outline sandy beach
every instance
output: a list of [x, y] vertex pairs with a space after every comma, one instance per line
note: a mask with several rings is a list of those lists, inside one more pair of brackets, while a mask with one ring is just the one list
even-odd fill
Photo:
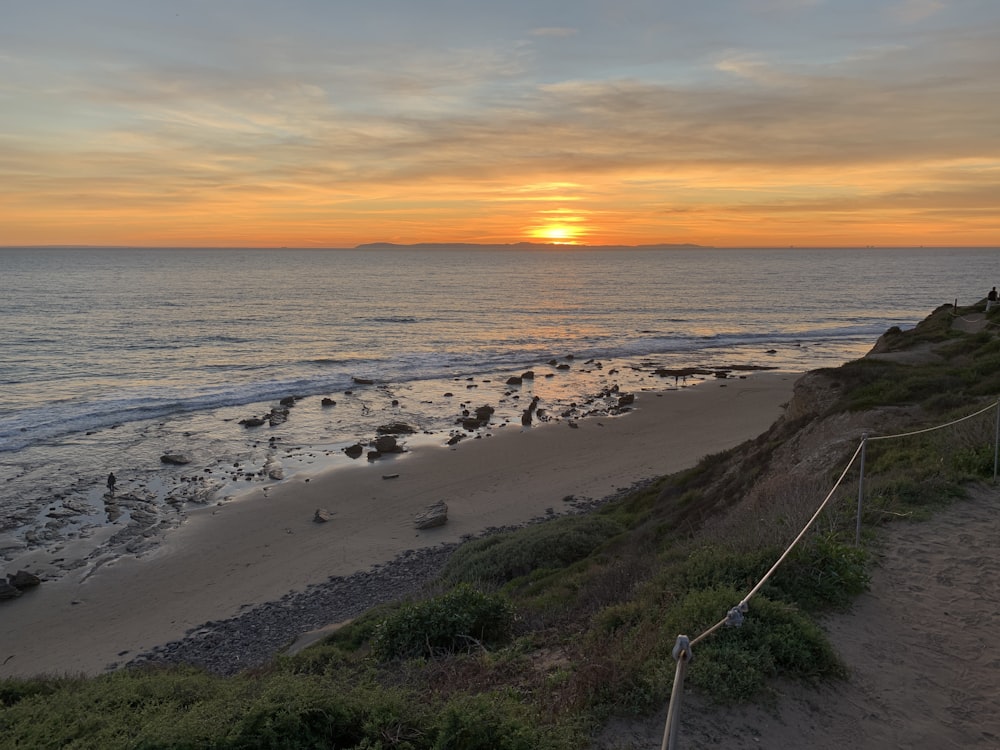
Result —
[[[95, 674], [171, 640], [206, 622], [231, 618], [247, 607], [273, 600], [336, 576], [345, 576], [390, 561], [405, 552], [455, 542], [491, 527], [515, 525], [546, 514], [566, 511], [567, 499], [598, 500], [638, 480], [663, 475], [692, 465], [705, 455], [732, 447], [763, 432], [781, 413], [798, 375], [785, 373], [758, 373], [746, 378], [711, 381], [679, 390], [639, 392], [633, 412], [619, 417], [594, 417], [580, 421], [575, 429], [562, 422], [525, 429], [516, 426], [498, 427], [489, 438], [464, 441], [453, 448], [423, 445], [396, 457], [307, 476], [301, 474], [270, 488], [260, 488], [227, 503], [194, 511], [182, 527], [169, 533], [157, 550], [140, 558], [119, 558], [91, 571], [81, 569], [0, 606], [0, 676], [76, 673]], [[419, 532], [413, 525], [415, 514], [441, 499], [449, 505], [447, 525]], [[327, 524], [312, 521], [317, 508], [333, 515]]]

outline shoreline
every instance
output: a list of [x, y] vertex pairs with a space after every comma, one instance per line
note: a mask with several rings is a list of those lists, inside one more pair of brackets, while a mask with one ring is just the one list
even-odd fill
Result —
[[[690, 467], [704, 456], [727, 449], [759, 435], [781, 415], [799, 373], [759, 372], [746, 377], [706, 382], [674, 391], [643, 391], [636, 396], [636, 409], [622, 416], [583, 418], [573, 430], [565, 423], [544, 424], [524, 430], [511, 426], [481, 439], [464, 441], [453, 448], [422, 446], [386, 461], [334, 469], [251, 490], [226, 504], [194, 510], [184, 525], [169, 532], [158, 549], [140, 558], [119, 558], [85, 575], [79, 570], [4, 604], [0, 627], [0, 677], [101, 672], [235, 618], [256, 607], [286, 601], [316, 586], [336, 588], [336, 582], [394, 564], [419, 551], [452, 545], [490, 529], [521, 525], [537, 518], [564, 514], [570, 507], [567, 496], [583, 504], [597, 502], [641, 481]], [[418, 532], [412, 524], [415, 514], [441, 499], [450, 506], [447, 525]], [[313, 523], [313, 514], [321, 508], [332, 513], [329, 523]], [[277, 636], [288, 644], [298, 633], [285, 631]], [[309, 630], [320, 614], [310, 612]]]
[[[476, 376], [389, 384], [360, 385], [318, 402], [314, 396], [287, 396], [288, 406], [265, 403], [205, 411], [169, 419], [130, 422], [16, 454], [0, 454], [4, 518], [0, 528], [0, 573], [26, 569], [50, 582], [79, 569], [94, 570], [122, 556], [145, 555], [156, 549], [163, 536], [185, 523], [190, 514], [245, 495], [251, 490], [331, 470], [369, 462], [346, 452], [351, 445], [361, 451], [379, 436], [383, 425], [404, 425], [416, 432], [400, 435], [404, 452], [426, 444], [441, 447], [451, 440], [474, 439], [519, 429], [524, 408], [539, 399], [535, 423], [575, 421], [595, 414], [606, 416], [620, 411], [619, 395], [672, 389], [656, 361], [585, 361], [563, 371], [550, 362], [537, 368], [539, 377], [511, 386], [510, 373], [484, 372]], [[495, 408], [487, 424], [469, 428], [463, 422], [481, 404]], [[684, 367], [693, 372], [674, 388], [715, 379], [712, 369]], [[245, 428], [240, 420], [279, 411], [276, 425]], [[772, 366], [733, 364], [721, 369], [732, 371], [772, 371]], [[114, 497], [105, 491], [105, 480], [111, 468], [119, 479]], [[392, 462], [391, 454], [377, 463]]]

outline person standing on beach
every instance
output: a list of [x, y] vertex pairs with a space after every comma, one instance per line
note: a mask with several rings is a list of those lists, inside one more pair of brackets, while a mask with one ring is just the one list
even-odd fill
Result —
[[107, 485], [109, 493], [112, 497], [114, 495], [116, 483], [116, 477], [112, 471], [108, 476], [107, 481]]

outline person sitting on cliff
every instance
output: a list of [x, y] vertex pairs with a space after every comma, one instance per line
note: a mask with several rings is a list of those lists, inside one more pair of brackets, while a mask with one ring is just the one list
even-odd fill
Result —
[[992, 307], [996, 305], [998, 301], [998, 292], [996, 286], [994, 286], [987, 295], [986, 311], [989, 311]]

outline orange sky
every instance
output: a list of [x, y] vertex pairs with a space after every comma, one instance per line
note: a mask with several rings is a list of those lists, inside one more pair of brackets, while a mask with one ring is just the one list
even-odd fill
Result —
[[372, 241], [508, 243], [526, 241], [608, 244], [693, 243], [722, 246], [1000, 245], [1000, 4], [936, 0], [759, 0], [701, 5], [625, 3], [618, 14], [599, 2], [510, 3], [501, 10], [429, 0], [425, 5], [383, 0], [379, 11], [295, 1], [281, 7], [250, 1], [239, 18], [192, 1], [151, 10], [141, 4], [101, 0], [83, 4], [54, 0], [46, 5], [18, 4], [0, 29], [0, 244], [72, 244], [343, 247]]

